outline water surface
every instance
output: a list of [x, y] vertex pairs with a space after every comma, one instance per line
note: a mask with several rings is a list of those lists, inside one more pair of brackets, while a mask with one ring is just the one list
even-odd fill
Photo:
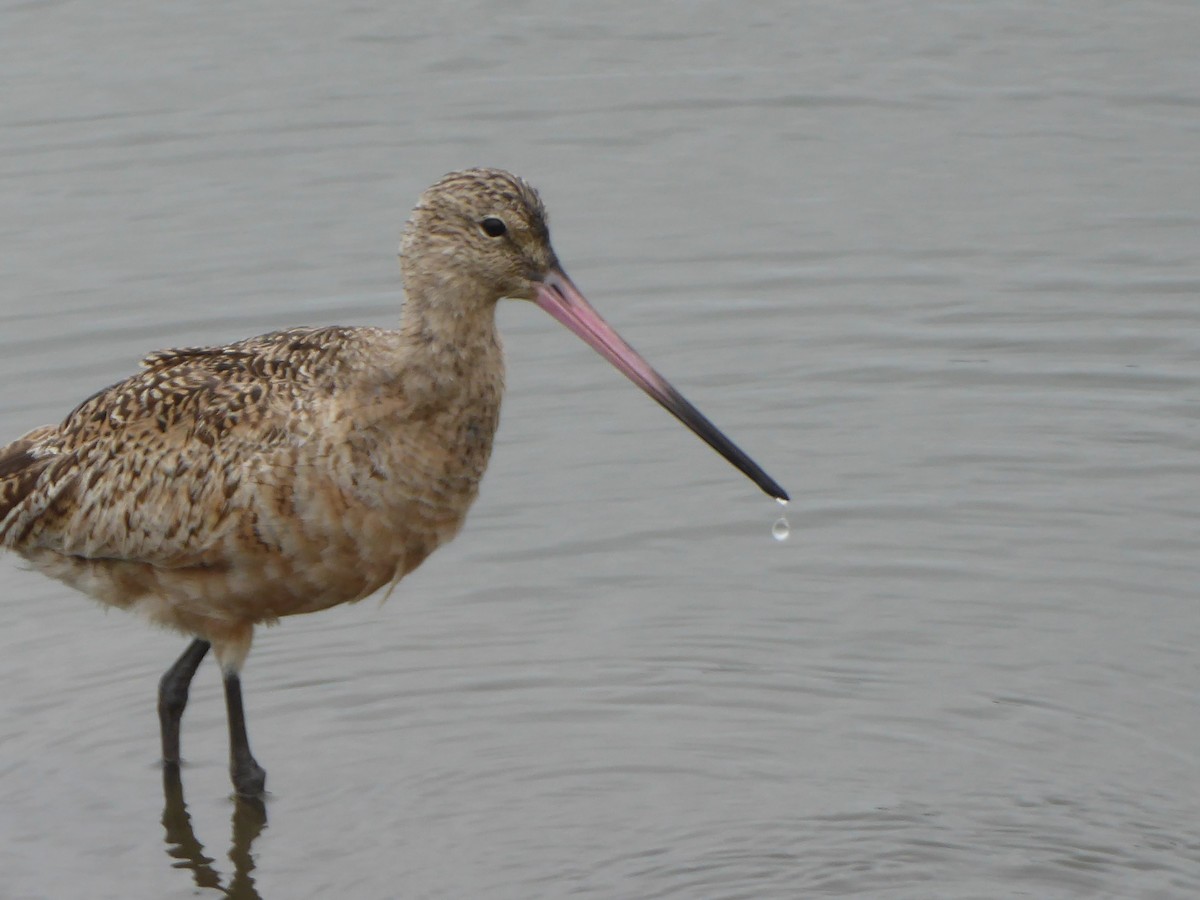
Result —
[[228, 800], [224, 714], [215, 669], [201, 669], [184, 724], [183, 798], [162, 790], [153, 690], [185, 640], [111, 613], [6, 559], [0, 562], [0, 892], [10, 898], [388, 898], [1195, 897], [1200, 890], [1197, 510], [1200, 506], [1199, 9], [1191, 2], [832, 4], [563, 6], [535, 1], [505, 6], [462, 2], [403, 16], [390, 6], [8, 3], [0, 38], [0, 432], [6, 440], [59, 417], [153, 348], [221, 342], [291, 324], [395, 322], [401, 297], [394, 258], [399, 229], [418, 191], [447, 170], [477, 163], [512, 167], [542, 188], [564, 264], [610, 321], [791, 492], [789, 540], [771, 539], [778, 508], [536, 308], [514, 303], [500, 311], [511, 366], [504, 421], [483, 493], [463, 533], [380, 605], [374, 599], [261, 632], [244, 675], [251, 735], [272, 789], [265, 826]]

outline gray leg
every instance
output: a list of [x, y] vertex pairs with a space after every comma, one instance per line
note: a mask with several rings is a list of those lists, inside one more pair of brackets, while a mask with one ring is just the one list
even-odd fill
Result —
[[232, 781], [239, 796], [250, 798], [262, 796], [265, 788], [266, 773], [255, 760], [250, 750], [245, 724], [239, 676], [236, 671], [224, 672], [224, 680], [230, 735], [230, 768]]
[[178, 765], [180, 761], [180, 721], [187, 703], [190, 683], [197, 669], [210, 647], [207, 641], [195, 639], [173, 665], [169, 668], [160, 681], [158, 707], [161, 728], [163, 759], [165, 763]]

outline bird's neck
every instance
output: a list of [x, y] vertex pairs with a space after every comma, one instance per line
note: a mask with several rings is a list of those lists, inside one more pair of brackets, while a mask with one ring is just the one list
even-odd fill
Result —
[[400, 334], [404, 346], [409, 390], [419, 387], [434, 394], [489, 393], [502, 391], [504, 375], [503, 353], [495, 319], [495, 301], [481, 292], [472, 292], [469, 283], [460, 282], [452, 285], [420, 285], [420, 290], [410, 290], [402, 312]]

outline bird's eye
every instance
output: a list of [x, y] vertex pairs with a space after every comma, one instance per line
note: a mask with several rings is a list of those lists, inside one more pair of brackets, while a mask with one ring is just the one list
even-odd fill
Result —
[[479, 223], [486, 234], [491, 237], [499, 237], [504, 235], [507, 231], [507, 227], [501, 219], [494, 217], [486, 217]]

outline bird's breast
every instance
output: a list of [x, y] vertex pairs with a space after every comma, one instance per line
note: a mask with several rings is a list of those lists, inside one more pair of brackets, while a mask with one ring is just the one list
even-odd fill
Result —
[[260, 461], [259, 470], [246, 479], [245, 512], [240, 527], [229, 535], [233, 547], [256, 547], [263, 556], [281, 565], [276, 581], [288, 581], [286, 609], [273, 610], [275, 616], [309, 611], [361, 598], [413, 571], [433, 550], [457, 535], [476, 496], [489, 459], [499, 416], [499, 391], [473, 398], [473, 402], [422, 407], [411, 403], [375, 406], [369, 415], [331, 417], [322, 428], [313, 428], [308, 439], [291, 445]]

